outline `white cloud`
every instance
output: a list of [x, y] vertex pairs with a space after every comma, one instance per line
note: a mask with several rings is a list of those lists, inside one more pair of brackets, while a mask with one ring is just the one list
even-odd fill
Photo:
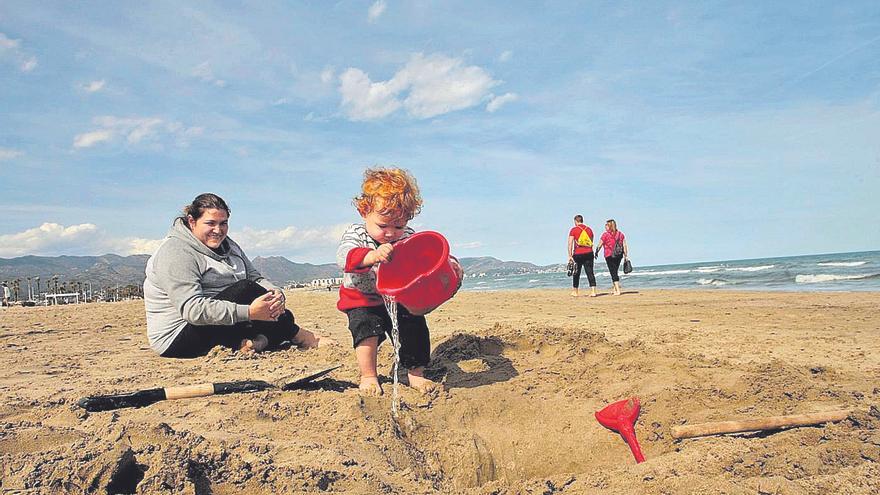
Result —
[[413, 57], [405, 68], [394, 77], [402, 76], [411, 86], [409, 95], [404, 102], [409, 114], [421, 118], [427, 118], [476, 105], [487, 95], [490, 89], [501, 82], [496, 81], [482, 68], [475, 66], [464, 66], [462, 60], [438, 55], [426, 57], [418, 53]]
[[24, 154], [22, 151], [13, 149], [5, 148], [0, 147], [0, 161], [11, 160], [19, 157]]
[[225, 81], [214, 76], [213, 70], [209, 62], [205, 61], [194, 68], [191, 73], [193, 76], [198, 78], [204, 82], [210, 83], [221, 88], [226, 86], [226, 81]]
[[497, 97], [493, 97], [486, 107], [486, 110], [491, 113], [495, 112], [499, 109], [505, 104], [509, 102], [516, 101], [519, 97], [514, 93], [508, 93]]
[[22, 72], [30, 72], [37, 67], [38, 63], [36, 57], [30, 57], [21, 64], [20, 68]]
[[329, 67], [323, 70], [320, 75], [321, 80], [324, 84], [328, 84], [332, 82], [334, 78], [334, 69]]
[[[155, 239], [114, 236], [102, 228], [90, 223], [66, 226], [51, 221], [34, 228], [12, 234], [0, 235], [0, 256], [5, 258], [32, 255], [56, 256], [61, 255], [99, 255], [112, 253], [125, 256], [135, 254], [153, 254], [165, 238]], [[230, 234], [233, 239], [242, 246], [250, 257], [273, 255], [289, 256], [293, 254], [315, 250], [326, 252], [332, 251], [338, 243], [348, 225], [303, 228], [289, 226], [278, 229], [256, 229], [245, 227]]]
[[348, 225], [336, 225], [332, 226], [309, 228], [301, 228], [290, 226], [275, 230], [269, 229], [254, 229], [247, 227], [230, 234], [233, 239], [245, 249], [249, 256], [281, 255], [295, 251], [314, 248], [323, 246], [329, 248], [336, 246]]
[[157, 138], [161, 135], [171, 135], [179, 146], [187, 146], [191, 138], [201, 136], [205, 130], [200, 127], [187, 127], [179, 122], [167, 122], [162, 119], [154, 117], [134, 118], [122, 118], [111, 116], [99, 116], [92, 121], [102, 128], [75, 136], [73, 146], [77, 148], [87, 148], [102, 142], [114, 140], [118, 137], [124, 137], [129, 144], [137, 144], [145, 140]]
[[114, 242], [118, 247], [109, 252], [123, 255], [142, 254], [147, 254], [152, 255], [158, 248], [164, 239], [123, 238]]
[[509, 61], [512, 57], [513, 56], [513, 52], [509, 50], [505, 50], [507, 51], [502, 52], [498, 58], [499, 62], [505, 62]]
[[387, 5], [385, 0], [378, 0], [370, 6], [368, 10], [368, 22], [373, 23], [386, 11]]
[[104, 141], [110, 140], [113, 136], [112, 132], [108, 130], [100, 130], [82, 134], [75, 136], [73, 146], [76, 148], [87, 148]]
[[453, 247], [457, 249], [475, 249], [483, 247], [483, 243], [480, 241], [473, 241], [475, 242], [460, 243], [456, 243]]
[[105, 87], [106, 81], [102, 79], [102, 80], [91, 81], [91, 82], [82, 85], [82, 88], [86, 91], [90, 93], [94, 93], [100, 91]]
[[490, 96], [490, 90], [501, 82], [493, 79], [486, 70], [477, 66], [466, 66], [462, 59], [437, 54], [426, 56], [418, 52], [412, 56], [409, 62], [388, 81], [372, 82], [368, 75], [358, 68], [348, 68], [340, 77], [340, 92], [342, 96], [342, 106], [351, 120], [372, 120], [384, 117], [403, 107], [410, 116], [424, 119], [474, 106]]
[[14, 257], [28, 255], [45, 255], [49, 256], [66, 254], [85, 255], [98, 255], [110, 253], [123, 255], [140, 254], [152, 254], [163, 239], [147, 239], [128, 237], [117, 238], [110, 236], [96, 225], [89, 223], [67, 226], [51, 222], [47, 222], [35, 228], [12, 234], [0, 235], [0, 257]]
[[9, 59], [18, 66], [21, 71], [26, 73], [31, 71], [37, 67], [38, 63], [36, 57], [31, 56], [21, 49], [21, 41], [17, 39], [12, 39], [0, 32], [0, 55], [8, 52], [10, 55]]
[[97, 228], [94, 224], [83, 224], [66, 227], [56, 223], [44, 223], [40, 227], [34, 228], [15, 234], [0, 235], [0, 256], [5, 257], [21, 256], [28, 254], [40, 254], [52, 252], [59, 246], [65, 245], [86, 243], [91, 241]]
[[351, 120], [374, 120], [388, 115], [400, 108], [402, 104], [395, 96], [400, 90], [392, 85], [393, 81], [372, 83], [368, 75], [359, 69], [350, 68], [340, 76], [342, 100], [342, 105], [346, 110]]
[[8, 38], [4, 33], [0, 33], [0, 49], [14, 49], [19, 48], [20, 40]]

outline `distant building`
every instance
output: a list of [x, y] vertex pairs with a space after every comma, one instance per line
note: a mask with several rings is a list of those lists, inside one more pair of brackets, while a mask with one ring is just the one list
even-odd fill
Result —
[[343, 280], [340, 276], [336, 278], [332, 278], [316, 279], [311, 281], [310, 286], [314, 288], [320, 288], [341, 285]]

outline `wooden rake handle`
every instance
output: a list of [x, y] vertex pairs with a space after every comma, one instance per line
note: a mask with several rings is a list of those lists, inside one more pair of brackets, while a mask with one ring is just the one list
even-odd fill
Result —
[[783, 416], [766, 417], [749, 420], [716, 422], [672, 427], [672, 437], [676, 439], [689, 438], [721, 434], [768, 430], [790, 427], [815, 425], [830, 422], [837, 422], [845, 419], [854, 411], [850, 410], [840, 410], [817, 413]]

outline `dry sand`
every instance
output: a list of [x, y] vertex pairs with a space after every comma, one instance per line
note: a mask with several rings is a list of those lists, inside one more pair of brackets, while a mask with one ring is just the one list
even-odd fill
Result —
[[[361, 399], [355, 386], [358, 377], [344, 315], [335, 310], [335, 293], [292, 292], [288, 299], [303, 326], [337, 338], [342, 345], [304, 352], [293, 349], [246, 358], [216, 348], [206, 359], [163, 360], [147, 349], [142, 301], [71, 306], [3, 309], [0, 318], [0, 493], [181, 493], [198, 494], [353, 493], [577, 494], [582, 493], [880, 493], [880, 338], [880, 293], [761, 293], [706, 291], [632, 291], [620, 297], [570, 298], [565, 290], [487, 293], [464, 292], [429, 316], [434, 348], [431, 375], [446, 382], [447, 392], [426, 397], [405, 388], [400, 420], [392, 420], [389, 383], [384, 397]], [[145, 408], [87, 414], [75, 405], [82, 396], [184, 384], [251, 379], [270, 380], [335, 363], [345, 366], [308, 390], [263, 392], [161, 402]], [[678, 424], [835, 410], [844, 406], [858, 411], [848, 420], [824, 426], [674, 441], [669, 429]], [[600, 426], [592, 414], [606, 404], [632, 396], [640, 397], [643, 410], [635, 428], [648, 462], [637, 465], [620, 436]], [[380, 351], [380, 368], [387, 378], [391, 364], [390, 344]]]

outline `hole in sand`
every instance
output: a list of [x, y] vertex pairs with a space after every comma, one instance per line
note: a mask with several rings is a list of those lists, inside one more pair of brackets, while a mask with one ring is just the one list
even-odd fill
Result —
[[[455, 335], [436, 346], [429, 371], [433, 379], [442, 380], [455, 397], [422, 418], [426, 423], [402, 427], [403, 441], [407, 442], [425, 458], [430, 458], [427, 475], [449, 482], [457, 489], [475, 488], [496, 480], [508, 482], [573, 473], [593, 472], [604, 467], [614, 467], [633, 462], [629, 450], [620, 436], [599, 426], [593, 413], [605, 405], [593, 385], [602, 371], [612, 365], [596, 366], [599, 362], [621, 352], [619, 346], [608, 342], [602, 335], [583, 333], [573, 337], [570, 333], [557, 339], [530, 340], [517, 331], [501, 328], [504, 337], [481, 337], [464, 334]], [[577, 378], [577, 387], [559, 387], [561, 373], [568, 379]], [[576, 370], [560, 369], [560, 363], [576, 363]], [[491, 397], [485, 396], [486, 387], [491, 387]]]
[[137, 492], [137, 486], [144, 478], [148, 467], [144, 465], [140, 465], [131, 451], [127, 451], [119, 460], [117, 465], [106, 487], [107, 495], [126, 494], [133, 494]]

